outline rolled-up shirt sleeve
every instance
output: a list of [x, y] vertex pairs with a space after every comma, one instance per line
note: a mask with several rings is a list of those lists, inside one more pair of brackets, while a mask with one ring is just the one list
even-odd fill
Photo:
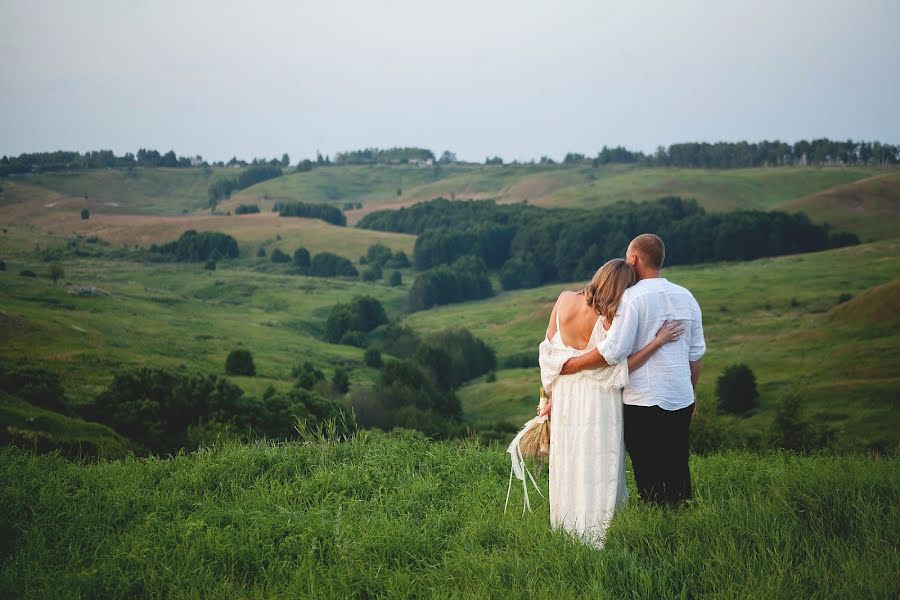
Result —
[[618, 312], [606, 337], [598, 346], [598, 350], [608, 364], [613, 365], [625, 360], [632, 352], [638, 329], [638, 312], [635, 302], [621, 302]]
[[689, 361], [697, 361], [705, 354], [706, 346], [702, 324], [702, 314], [699, 305], [696, 305], [695, 310], [696, 315], [691, 324], [691, 343], [688, 355]]

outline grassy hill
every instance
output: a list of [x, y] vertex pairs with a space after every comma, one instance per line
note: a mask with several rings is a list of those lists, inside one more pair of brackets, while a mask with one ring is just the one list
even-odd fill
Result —
[[504, 452], [467, 443], [431, 443], [416, 435], [362, 434], [347, 442], [316, 440], [284, 445], [231, 445], [167, 459], [128, 460], [84, 465], [7, 448], [0, 450], [0, 536], [4, 558], [0, 566], [0, 592], [4, 597], [37, 598], [65, 595], [92, 597], [439, 597], [786, 598], [893, 598], [900, 594], [896, 573], [900, 570], [900, 460], [851, 457], [726, 454], [691, 459], [696, 498], [691, 506], [672, 513], [638, 503], [631, 480], [629, 505], [614, 518], [602, 553], [548, 527], [548, 503], [535, 496], [533, 513], [521, 515], [521, 487], [513, 489], [510, 512], [502, 513], [509, 461]]
[[[889, 448], [897, 446], [900, 421], [896, 400], [900, 382], [897, 373], [900, 328], [894, 326], [898, 295], [892, 293], [900, 276], [900, 242], [888, 241], [826, 252], [735, 263], [665, 269], [662, 275], [692, 290], [704, 311], [704, 324], [708, 347], [699, 393], [702, 410], [714, 411], [716, 379], [726, 366], [744, 362], [754, 371], [761, 393], [761, 410], [742, 421], [745, 426], [764, 428], [771, 418], [773, 404], [788, 393], [799, 393], [814, 418], [836, 426], [840, 442], [848, 447], [880, 441]], [[561, 289], [577, 289], [582, 283], [503, 293], [484, 301], [441, 307], [411, 315], [406, 320], [412, 327], [426, 334], [453, 322], [472, 329], [496, 349], [501, 359], [529, 352], [536, 364], [537, 346], [545, 332], [551, 308]], [[477, 423], [504, 417], [521, 423], [533, 414], [539, 380], [537, 369], [500, 371], [496, 382], [477, 381], [460, 391], [466, 417]], [[868, 306], [877, 306], [878, 313], [869, 312]]]

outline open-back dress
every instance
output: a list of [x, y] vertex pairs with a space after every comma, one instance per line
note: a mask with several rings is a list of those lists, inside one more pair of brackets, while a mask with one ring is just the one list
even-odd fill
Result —
[[598, 318], [587, 347], [583, 349], [572, 348], [563, 342], [557, 310], [555, 335], [541, 343], [539, 349], [542, 382], [546, 391], [552, 395], [552, 411], [550, 416], [549, 495], [551, 525], [568, 531], [595, 547], [603, 548], [606, 530], [616, 509], [624, 504], [626, 499], [622, 388], [628, 384], [628, 369], [626, 360], [616, 365], [560, 376], [563, 364], [570, 358], [592, 351], [604, 338], [603, 317]]

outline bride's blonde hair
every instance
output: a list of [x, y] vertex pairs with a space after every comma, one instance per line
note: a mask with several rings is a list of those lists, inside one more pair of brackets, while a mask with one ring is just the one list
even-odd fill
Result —
[[617, 258], [609, 261], [597, 270], [591, 281], [583, 290], [587, 304], [591, 306], [596, 313], [608, 320], [613, 319], [624, 290], [636, 283], [637, 277], [633, 268], [623, 259]]

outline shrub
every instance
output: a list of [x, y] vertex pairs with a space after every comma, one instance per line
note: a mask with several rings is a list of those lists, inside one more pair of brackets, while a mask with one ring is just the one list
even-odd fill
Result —
[[849, 301], [853, 298], [852, 294], [848, 293], [843, 293], [838, 296], [837, 300], [837, 304], [841, 304]]
[[369, 367], [373, 368], [380, 369], [383, 365], [381, 353], [377, 348], [370, 347], [365, 351], [364, 358], [365, 364]]
[[216, 262], [212, 260], [210, 260], [205, 263], [204, 269], [212, 271], [216, 270], [217, 266]]
[[494, 370], [497, 366], [496, 357], [492, 348], [464, 328], [446, 330], [438, 332], [420, 345], [414, 356], [415, 360], [432, 372], [439, 386], [443, 389], [453, 389], [458, 387], [464, 382]]
[[25, 269], [27, 270], [24, 270], [20, 271], [19, 275], [25, 277], [33, 277], [31, 278], [37, 277], [36, 273], [30, 270]]
[[304, 389], [311, 390], [321, 381], [325, 379], [324, 373], [318, 369], [310, 362], [306, 361], [301, 365], [296, 366], [292, 371], [292, 376], [296, 378], [296, 386]]
[[1, 260], [0, 261], [0, 271], [6, 271], [6, 265], [5, 261]]
[[314, 256], [311, 263], [309, 275], [323, 277], [358, 277], [358, 272], [351, 262], [344, 257], [328, 252], [323, 252]]
[[226, 372], [230, 375], [255, 376], [256, 371], [252, 355], [250, 351], [245, 349], [235, 349], [229, 353], [226, 360], [225, 367]]
[[500, 361], [502, 368], [506, 369], [527, 368], [533, 368], [538, 366], [538, 356], [536, 352], [522, 352], [507, 356]]
[[48, 275], [55, 285], [59, 280], [65, 276], [65, 272], [62, 266], [55, 264], [50, 266]]
[[335, 391], [341, 394], [346, 394], [349, 390], [350, 384], [348, 371], [342, 367], [338, 366], [335, 370], [332, 381]]
[[402, 274], [398, 271], [393, 271], [390, 277], [388, 282], [391, 287], [396, 287], [402, 285], [403, 280], [402, 279]]
[[755, 377], [751, 369], [743, 364], [737, 364], [727, 367], [717, 380], [716, 391], [719, 409], [724, 412], [734, 414], [743, 414], [753, 409], [758, 395]]
[[386, 267], [398, 269], [403, 268], [409, 268], [411, 264], [405, 252], [401, 251], [397, 251], [385, 264]]
[[370, 282], [379, 281], [383, 276], [383, 272], [381, 267], [376, 264], [364, 270], [361, 276], [362, 281]]
[[305, 275], [309, 270], [311, 263], [310, 253], [305, 247], [298, 247], [293, 254], [293, 263], [296, 270]]
[[266, 255], [266, 251], [264, 247], [259, 247], [256, 254], [257, 257], [265, 257]]
[[221, 258], [236, 258], [239, 254], [238, 242], [232, 236], [219, 232], [198, 232], [194, 230], [188, 230], [177, 240], [160, 246], [152, 245], [149, 250], [153, 253], [167, 255], [179, 262], [204, 262], [211, 259], [215, 260]]
[[333, 343], [340, 342], [345, 335], [351, 332], [368, 333], [380, 325], [387, 323], [387, 316], [380, 302], [373, 298], [366, 296], [359, 296], [352, 299], [350, 303], [345, 303], [338, 304], [333, 307], [326, 322], [325, 335], [326, 340]]
[[87, 208], [81, 210], [81, 219], [84, 220], [88, 220], [90, 216], [90, 212]]
[[273, 211], [278, 212], [280, 217], [298, 217], [318, 219], [339, 226], [346, 226], [346, 217], [342, 211], [337, 207], [329, 204], [310, 204], [302, 202], [285, 203], [281, 202], [277, 202], [273, 207]]
[[49, 410], [61, 412], [65, 410], [66, 403], [64, 390], [59, 375], [44, 369], [27, 365], [19, 365], [13, 366], [0, 364], [0, 388], [12, 395], [17, 396], [32, 404]]
[[260, 207], [256, 204], [240, 204], [235, 210], [235, 215], [239, 215], [260, 213]]
[[829, 447], [832, 436], [832, 432], [820, 424], [809, 422], [803, 418], [801, 399], [797, 394], [790, 394], [781, 400], [776, 406], [775, 416], [770, 429], [770, 442], [774, 447], [798, 452], [809, 452]]
[[280, 264], [289, 263], [292, 261], [291, 257], [280, 249], [276, 248], [270, 253], [270, 258], [271, 262]]
[[392, 250], [385, 245], [378, 243], [369, 247], [367, 251], [366, 258], [368, 263], [383, 268], [393, 255]]

